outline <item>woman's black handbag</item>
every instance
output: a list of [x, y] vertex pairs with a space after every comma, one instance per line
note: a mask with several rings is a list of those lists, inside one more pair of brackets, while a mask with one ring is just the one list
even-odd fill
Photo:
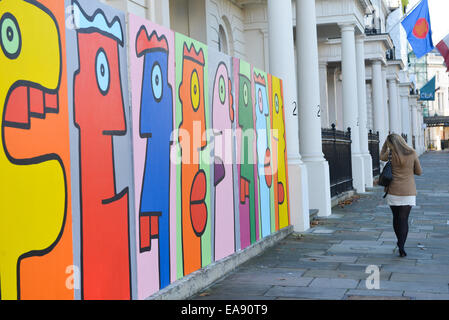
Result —
[[391, 156], [391, 152], [390, 152], [388, 161], [385, 165], [382, 172], [379, 177], [378, 185], [382, 185], [381, 186], [387, 187], [387, 192], [385, 193], [384, 198], [385, 198], [388, 192], [388, 187], [393, 179], [392, 170]]

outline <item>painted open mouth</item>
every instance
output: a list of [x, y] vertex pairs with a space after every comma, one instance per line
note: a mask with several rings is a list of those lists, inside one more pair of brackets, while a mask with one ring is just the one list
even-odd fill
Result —
[[199, 170], [196, 174], [191, 187], [190, 202], [190, 213], [192, 226], [195, 234], [199, 237], [204, 233], [207, 221], [207, 208], [205, 202], [206, 195], [207, 189], [205, 172], [203, 170]]
[[58, 94], [53, 91], [43, 88], [37, 85], [16, 85], [10, 90], [6, 100], [4, 115], [4, 126], [26, 129], [30, 129], [31, 124], [30, 119], [32, 117], [34, 118], [45, 119], [47, 113], [59, 113], [59, 99]]

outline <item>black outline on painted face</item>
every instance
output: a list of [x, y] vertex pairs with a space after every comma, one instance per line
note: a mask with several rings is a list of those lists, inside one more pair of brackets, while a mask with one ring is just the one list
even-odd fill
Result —
[[[190, 97], [192, 109], [196, 112], [199, 110], [199, 107], [201, 103], [201, 99], [200, 80], [196, 68], [194, 68], [191, 74], [190, 81]], [[197, 81], [196, 90], [197, 88], [197, 93], [193, 92], [196, 97], [197, 94], [198, 98], [198, 102], [196, 106], [194, 105], [193, 100], [192, 89], [194, 89], [196, 88], [192, 88], [192, 84], [194, 77], [195, 74], [196, 76]]]
[[[219, 79], [218, 90], [219, 88], [219, 98], [222, 105], [224, 105], [226, 101], [226, 96], [227, 92], [226, 83], [222, 74]], [[224, 90], [224, 92], [221, 91]], [[227, 68], [226, 71], [227, 73]]]
[[[155, 61], [155, 62], [153, 65], [151, 73], [151, 87], [154, 99], [157, 103], [160, 103], [163, 97], [164, 92], [163, 87], [163, 78], [162, 69], [158, 61]], [[155, 93], [153, 79], [154, 72], [156, 67], [158, 67], [160, 76], [159, 83], [158, 85], [156, 82], [156, 85], [161, 87], [161, 91], [160, 96], [161, 97], [157, 98]], [[167, 54], [167, 59], [168, 57], [168, 52]]]
[[[0, 21], [0, 45], [1, 47], [3, 52], [7, 58], [12, 60], [16, 59], [20, 55], [22, 46], [22, 38], [20, 29], [19, 25], [15, 16], [8, 12], [5, 12]], [[4, 22], [8, 18], [13, 21], [17, 30], [17, 35], [19, 38], [19, 42], [18, 47], [15, 53], [9, 53], [4, 46], [4, 44], [1, 35], [1, 28]], [[12, 40], [7, 39], [10, 41]]]

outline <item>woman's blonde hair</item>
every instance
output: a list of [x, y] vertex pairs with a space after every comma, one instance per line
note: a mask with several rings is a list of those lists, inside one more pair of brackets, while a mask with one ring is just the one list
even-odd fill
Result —
[[404, 159], [404, 157], [413, 154], [415, 151], [412, 147], [408, 146], [406, 142], [402, 136], [394, 133], [389, 135], [388, 135], [386, 140], [388, 148], [391, 150], [393, 159], [396, 158], [397, 161], [401, 164], [403, 163]]

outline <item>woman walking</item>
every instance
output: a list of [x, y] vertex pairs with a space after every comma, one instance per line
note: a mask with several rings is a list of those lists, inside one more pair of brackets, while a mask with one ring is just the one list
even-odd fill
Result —
[[412, 206], [416, 206], [416, 188], [414, 175], [421, 175], [422, 171], [418, 156], [413, 148], [409, 147], [401, 136], [397, 134], [390, 134], [383, 145], [380, 156], [380, 160], [385, 161], [391, 160], [393, 179], [389, 186], [385, 188], [387, 195], [386, 200], [392, 211], [393, 215], [393, 226], [397, 239], [397, 245], [399, 249], [400, 258], [407, 255], [404, 249], [405, 244], [408, 233], [408, 219]]

